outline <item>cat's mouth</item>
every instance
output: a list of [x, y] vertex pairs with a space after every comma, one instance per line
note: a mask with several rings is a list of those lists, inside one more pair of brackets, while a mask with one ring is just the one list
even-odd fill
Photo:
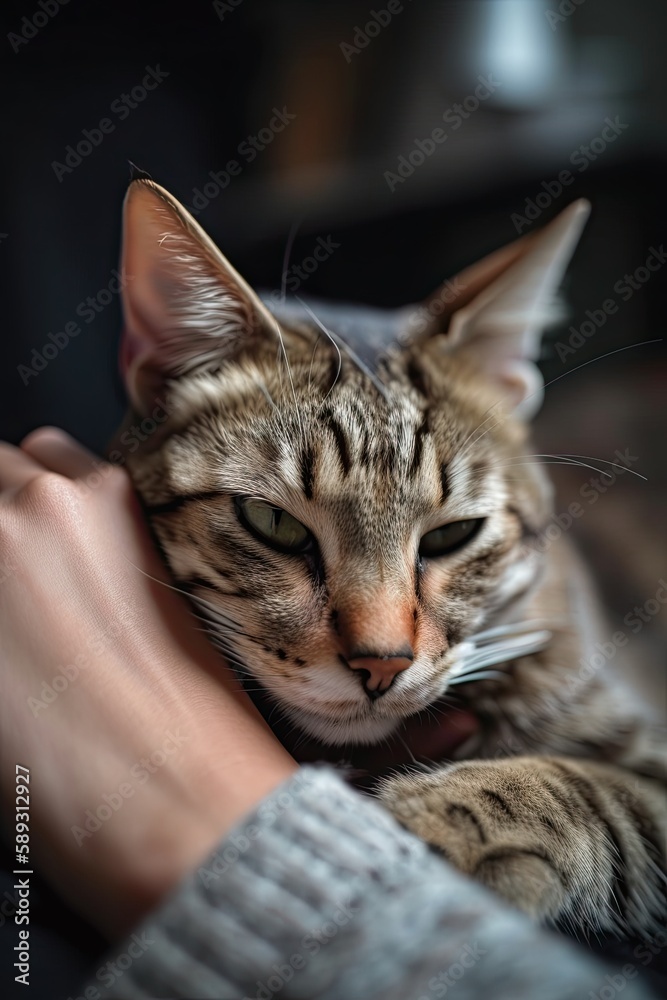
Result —
[[[554, 621], [531, 620], [498, 625], [478, 632], [450, 649], [446, 659], [436, 667], [416, 664], [399, 676], [387, 693], [376, 700], [363, 699], [356, 690], [347, 692], [350, 696], [332, 700], [326, 697], [316, 698], [314, 690], [306, 703], [289, 700], [284, 693], [276, 695], [276, 699], [290, 721], [285, 731], [296, 727], [309, 738], [330, 746], [371, 746], [396, 736], [415, 717], [429, 711], [438, 718], [433, 706], [452, 689], [487, 681], [509, 681], [509, 665], [516, 659], [544, 650], [551, 643]], [[325, 672], [321, 666], [317, 672], [321, 675]]]
[[[332, 747], [354, 746], [368, 746], [385, 742], [403, 726], [407, 720], [432, 706], [443, 693], [442, 670], [415, 664], [410, 678], [400, 676], [382, 697], [370, 699], [362, 690], [358, 677], [350, 671], [339, 677], [337, 665], [321, 665], [314, 669], [311, 676], [313, 683], [306, 687], [303, 698], [299, 698], [293, 690], [269, 692], [264, 696], [252, 696], [274, 730], [281, 736], [281, 729], [288, 735], [296, 729], [307, 738]], [[341, 690], [339, 698], [330, 698], [332, 673]], [[277, 707], [285, 717], [283, 725], [276, 724]], [[323, 689], [318, 696], [315, 688], [318, 678]]]
[[[300, 743], [304, 738], [331, 747], [372, 745], [384, 742], [399, 730], [407, 719], [426, 709], [438, 699], [441, 686], [432, 680], [411, 691], [390, 690], [381, 699], [371, 700], [357, 692], [356, 683], [353, 690], [348, 691], [349, 697], [335, 698], [310, 696], [307, 701], [296, 698], [294, 692], [249, 689], [253, 700], [278, 736], [286, 743]], [[331, 672], [319, 666], [320, 675]]]

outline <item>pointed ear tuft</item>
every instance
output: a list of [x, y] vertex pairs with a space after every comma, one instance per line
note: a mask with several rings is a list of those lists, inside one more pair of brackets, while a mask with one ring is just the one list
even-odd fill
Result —
[[271, 327], [272, 318], [259, 299], [188, 212], [165, 190], [150, 180], [141, 178], [130, 183], [124, 206], [123, 243], [121, 267], [123, 279], [122, 296], [125, 326], [121, 349], [121, 367], [133, 405], [141, 411], [151, 404], [165, 380], [185, 375], [197, 369], [214, 366]]
[[414, 315], [412, 329], [421, 328], [410, 340], [416, 344], [442, 334], [442, 351], [463, 356], [496, 385], [499, 396], [525, 420], [539, 408], [542, 395], [542, 378], [535, 362], [539, 356], [542, 330], [557, 316], [556, 293], [590, 212], [590, 204], [581, 198], [569, 206], [542, 230], [520, 239], [489, 256], [446, 283]]
[[128, 161], [130, 169], [130, 182], [141, 179], [148, 180], [152, 180], [151, 176], [145, 171], [139, 167], [131, 161]]

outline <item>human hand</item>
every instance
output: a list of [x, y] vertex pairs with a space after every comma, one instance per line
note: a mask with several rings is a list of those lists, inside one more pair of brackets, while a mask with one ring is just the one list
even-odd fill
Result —
[[19, 449], [0, 443], [0, 675], [3, 694], [0, 710], [1, 791], [5, 806], [14, 814], [14, 764], [30, 769], [30, 851], [56, 889], [110, 937], [126, 931], [193, 867], [246, 812], [297, 769], [296, 764], [277, 741], [200, 630], [185, 600], [169, 587], [167, 573], [153, 545], [126, 473], [116, 466], [94, 479], [93, 457], [62, 431], [44, 428], [30, 435]]

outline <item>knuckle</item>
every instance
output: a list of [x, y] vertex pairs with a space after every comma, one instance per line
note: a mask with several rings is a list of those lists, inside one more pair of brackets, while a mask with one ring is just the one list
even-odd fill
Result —
[[21, 562], [26, 545], [30, 549], [30, 538], [39, 537], [42, 525], [49, 524], [57, 531], [69, 535], [68, 525], [80, 521], [79, 499], [75, 485], [69, 480], [49, 470], [39, 473], [23, 485], [9, 492], [0, 507], [0, 562], [10, 565]]
[[80, 499], [80, 493], [75, 482], [59, 474], [47, 470], [36, 475], [20, 489], [21, 498], [39, 513], [59, 514], [72, 510], [78, 503]]
[[56, 427], [52, 426], [42, 426], [29, 433], [21, 442], [20, 447], [24, 450], [29, 452], [34, 447], [40, 447], [45, 444], [56, 443], [60, 443], [65, 441], [69, 438], [63, 431]]

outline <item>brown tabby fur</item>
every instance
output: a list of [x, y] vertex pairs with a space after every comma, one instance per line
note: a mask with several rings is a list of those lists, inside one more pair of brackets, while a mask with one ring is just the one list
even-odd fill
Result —
[[[461, 642], [493, 624], [545, 620], [552, 639], [544, 649], [508, 661], [489, 675], [451, 688], [480, 722], [476, 732], [441, 765], [395, 775], [383, 782], [377, 794], [398, 819], [458, 866], [533, 915], [576, 931], [650, 932], [664, 920], [665, 766], [657, 730], [616, 693], [608, 664], [583, 681], [580, 661], [610, 636], [583, 568], [565, 536], [548, 547], [537, 544], [550, 517], [550, 488], [542, 467], [521, 457], [530, 453], [527, 427], [500, 398], [492, 370], [481, 371], [475, 351], [447, 349], [448, 319], [387, 353], [372, 377], [320, 330], [309, 314], [275, 321], [174, 199], [149, 181], [134, 181], [127, 199], [125, 244], [126, 376], [133, 404], [126, 428], [151, 411], [157, 397], [169, 416], [126, 461], [174, 576], [241, 677], [267, 694], [299, 729], [329, 744], [379, 743], [405, 719], [448, 694]], [[317, 538], [318, 558], [277, 552], [247, 532], [233, 505], [237, 496], [257, 498], [288, 511]], [[385, 654], [407, 640], [415, 659], [382, 697], [370, 700], [344, 658], [353, 645]], [[485, 516], [484, 528], [467, 546], [439, 560], [416, 556], [420, 536], [446, 522]], [[490, 281], [510, 267], [525, 244], [491, 260]], [[489, 285], [488, 274], [471, 271], [461, 303]]]

